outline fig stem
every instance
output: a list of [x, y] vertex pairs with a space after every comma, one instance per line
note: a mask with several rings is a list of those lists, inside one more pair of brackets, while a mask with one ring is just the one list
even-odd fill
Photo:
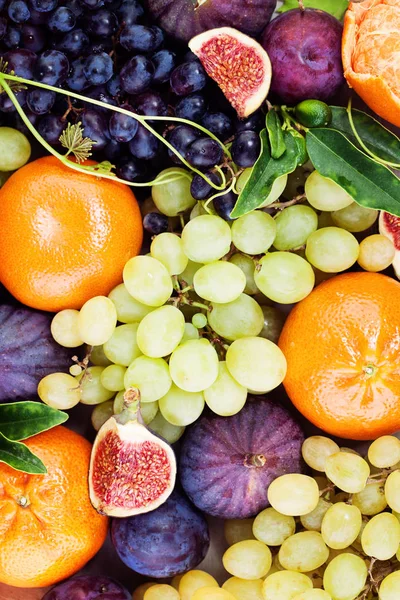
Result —
[[305, 11], [305, 6], [303, 0], [298, 0], [298, 2], [300, 10]]
[[264, 455], [260, 454], [249, 454], [245, 456], [244, 462], [244, 466], [251, 468], [252, 467], [261, 468], [259, 467], [264, 467], [267, 461], [266, 457]]
[[140, 390], [137, 388], [131, 387], [126, 390], [123, 397], [124, 401], [123, 404], [123, 408], [122, 412], [115, 416], [114, 418], [122, 425], [132, 421], [137, 421], [143, 425], [143, 421], [140, 410], [140, 397], [141, 399]]

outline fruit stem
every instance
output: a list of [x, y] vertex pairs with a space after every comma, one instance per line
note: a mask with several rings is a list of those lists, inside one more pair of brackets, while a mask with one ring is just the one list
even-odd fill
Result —
[[143, 420], [141, 416], [140, 409], [140, 399], [141, 397], [139, 389], [131, 387], [126, 390], [123, 397], [123, 408], [122, 412], [114, 416], [118, 423], [123, 424], [134, 421], [138, 421], [139, 423], [143, 424]]
[[303, 11], [305, 11], [305, 8], [303, 0], [298, 0], [299, 8]]
[[30, 504], [29, 500], [26, 496], [22, 496], [17, 500], [17, 504], [23, 508], [27, 508]]
[[260, 454], [255, 455], [247, 454], [245, 457], [244, 462], [244, 466], [248, 467], [249, 468], [255, 467], [257, 468], [264, 467], [267, 461], [266, 457], [264, 455]]

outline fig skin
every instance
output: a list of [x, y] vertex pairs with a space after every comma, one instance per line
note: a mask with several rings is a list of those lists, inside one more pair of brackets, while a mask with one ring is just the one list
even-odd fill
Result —
[[392, 263], [395, 273], [398, 279], [400, 279], [400, 217], [395, 216], [385, 212], [381, 211], [379, 219], [379, 232], [388, 238], [392, 241], [396, 251], [395, 256]]
[[111, 527], [111, 538], [118, 555], [127, 566], [138, 573], [156, 579], [170, 577], [181, 574], [195, 568], [206, 556], [210, 543], [208, 525], [202, 513], [195, 508], [183, 494], [175, 490], [164, 504], [154, 511], [136, 516], [123, 519], [113, 519]]
[[42, 600], [131, 600], [131, 595], [128, 590], [116, 581], [108, 577], [98, 576], [80, 576], [68, 580], [57, 585], [46, 593]]
[[337, 93], [344, 82], [341, 54], [342, 24], [334, 17], [328, 13], [317, 9], [293, 9], [277, 17], [265, 29], [261, 38], [261, 44], [269, 55], [271, 61], [273, 74], [270, 93], [284, 103], [295, 104], [307, 99], [315, 99], [326, 101]]

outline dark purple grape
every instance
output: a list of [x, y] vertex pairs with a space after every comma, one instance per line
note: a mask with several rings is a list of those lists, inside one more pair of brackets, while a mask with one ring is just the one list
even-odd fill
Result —
[[93, 147], [93, 151], [97, 152], [103, 150], [108, 143], [110, 138], [106, 116], [102, 113], [93, 108], [89, 109], [85, 109], [81, 115], [82, 125], [85, 137], [89, 137], [95, 144]]
[[145, 168], [143, 164], [139, 161], [134, 158], [126, 158], [120, 162], [116, 169], [117, 176], [121, 178], [130, 182], [134, 182], [139, 178], [143, 177], [145, 172]]
[[152, 235], [158, 235], [167, 231], [169, 224], [168, 217], [162, 213], [152, 212], [145, 215], [143, 219], [143, 226], [146, 231]]
[[40, 55], [36, 63], [34, 74], [37, 81], [50, 85], [55, 86], [60, 84], [67, 78], [69, 69], [69, 62], [67, 58], [63, 53], [56, 50], [47, 50]]
[[[190, 190], [192, 195], [195, 199], [200, 201], [205, 200], [212, 196], [214, 194], [219, 192], [214, 188], [201, 176], [196, 174], [193, 178], [191, 184]], [[220, 186], [221, 180], [220, 176], [216, 173], [212, 171], [206, 171], [205, 176], [215, 184]]]
[[[13, 126], [22, 133], [27, 135], [31, 134], [29, 130], [25, 123], [18, 114], [15, 113]], [[37, 127], [37, 121], [41, 118], [37, 115], [32, 113], [28, 109], [24, 109], [25, 115], [28, 119], [31, 124]]]
[[231, 151], [233, 161], [240, 167], [245, 168], [252, 167], [257, 160], [259, 156], [261, 148], [261, 141], [258, 133], [253, 131], [247, 130], [249, 131], [244, 131], [238, 134], [232, 144]]
[[88, 82], [92, 85], [101, 85], [110, 80], [113, 74], [113, 62], [111, 57], [104, 52], [97, 54], [91, 54], [86, 58], [84, 66], [84, 72]]
[[155, 34], [156, 38], [156, 45], [155, 49], [157, 49], [163, 44], [164, 40], [164, 34], [163, 30], [159, 27], [155, 26], [152, 26], [151, 28]]
[[111, 56], [111, 52], [113, 48], [113, 43], [112, 38], [101, 39], [96, 39], [90, 43], [85, 53], [86, 55], [94, 54], [98, 54], [105, 53]]
[[58, 1], [59, 0], [29, 0], [31, 6], [35, 11], [40, 12], [49, 12], [53, 10], [57, 7]]
[[104, 0], [81, 0], [82, 3], [86, 9], [95, 10], [93, 9], [101, 8], [104, 4]]
[[[169, 132], [167, 136], [167, 140], [179, 153], [179, 154], [185, 158], [187, 150], [190, 144], [200, 137], [200, 132], [196, 129], [187, 125], [177, 125], [173, 130]], [[168, 154], [172, 161], [176, 164], [181, 164], [180, 158], [173, 153], [169, 148], [168, 150]]]
[[144, 10], [140, 3], [136, 0], [123, 0], [122, 4], [119, 7], [116, 12], [118, 17], [121, 24], [130, 25], [136, 23], [139, 18], [144, 14]]
[[0, 11], [1, 13], [4, 9], [7, 3], [7, 0], [0, 0]]
[[120, 75], [114, 74], [111, 79], [107, 82], [106, 87], [106, 88], [108, 92], [112, 97], [116, 97], [120, 95], [121, 95], [122, 91], [120, 79]]
[[7, 19], [3, 17], [0, 17], [0, 39], [1, 39], [5, 36], [7, 29]]
[[[93, 88], [86, 92], [86, 96], [101, 101], [102, 103], [109, 104], [113, 106], [118, 105], [114, 98], [111, 97], [108, 92], [106, 87], [104, 85], [100, 85]], [[109, 109], [97, 106], [96, 109], [97, 111], [102, 112], [107, 115], [107, 119], [109, 117], [110, 113]], [[88, 108], [92, 108], [94, 106], [89, 103]]]
[[207, 169], [219, 164], [222, 160], [223, 156], [223, 150], [220, 143], [209, 137], [201, 137], [190, 144], [186, 152], [186, 159], [191, 165], [200, 169]]
[[188, 50], [185, 54], [183, 58], [184, 62], [187, 62], [198, 61], [198, 57], [190, 50]]
[[4, 59], [8, 64], [8, 69], [14, 71], [17, 76], [28, 79], [32, 79], [35, 66], [37, 59], [37, 55], [33, 51], [26, 49], [17, 49], [9, 51], [5, 54]]
[[21, 31], [14, 27], [8, 27], [7, 31], [2, 41], [7, 48], [14, 49], [18, 48], [21, 42]]
[[73, 11], [69, 8], [63, 6], [56, 9], [49, 19], [47, 25], [50, 30], [54, 33], [65, 33], [69, 32], [74, 28], [76, 21], [76, 17]]
[[265, 119], [261, 111], [257, 111], [244, 120], [236, 119], [234, 126], [236, 132], [241, 132], [246, 130], [250, 130], [260, 132], [265, 124]]
[[103, 153], [105, 158], [113, 163], [114, 163], [124, 155], [122, 154], [126, 154], [126, 150], [123, 144], [121, 144], [112, 139], [108, 143], [104, 149]]
[[81, 29], [74, 29], [73, 31], [66, 33], [66, 34], [57, 45], [57, 49], [66, 54], [72, 58], [76, 58], [82, 56], [89, 44], [89, 39], [85, 32]]
[[137, 132], [133, 139], [129, 143], [129, 148], [130, 152], [134, 158], [145, 160], [150, 160], [158, 154], [159, 150], [159, 142], [157, 138], [149, 131], [146, 128], [139, 124]]
[[142, 93], [151, 85], [154, 73], [154, 65], [148, 58], [139, 55], [134, 57], [125, 64], [120, 71], [121, 85], [124, 91], [133, 95]]
[[212, 133], [216, 136], [223, 141], [230, 137], [232, 133], [233, 129], [232, 121], [229, 116], [221, 112], [216, 113], [208, 113], [203, 117], [202, 121], [202, 125]]
[[82, 4], [79, 0], [68, 0], [64, 2], [65, 6], [71, 9], [74, 13], [76, 17], [80, 17], [83, 14], [84, 10]]
[[195, 122], [200, 122], [202, 118], [205, 114], [207, 109], [207, 102], [203, 95], [199, 94], [193, 94], [183, 98], [179, 101], [175, 107], [175, 115], [180, 118], [186, 119]]
[[237, 201], [238, 197], [233, 191], [231, 191], [218, 197], [213, 200], [213, 205], [215, 210], [220, 217], [227, 221], [232, 221], [230, 215]]
[[21, 43], [24, 48], [30, 50], [34, 52], [41, 52], [47, 43], [45, 30], [39, 26], [28, 24], [24, 24], [21, 30]]
[[[0, 95], [0, 111], [4, 113], [12, 113], [16, 111], [15, 107], [11, 100], [5, 92]], [[25, 106], [26, 102], [26, 90], [21, 90], [15, 94], [18, 101], [21, 106]]]
[[30, 11], [31, 14], [29, 22], [32, 25], [46, 25], [49, 17], [49, 14], [46, 12], [40, 12], [32, 8]]
[[[132, 117], [130, 117], [122, 113], [113, 112], [110, 118], [109, 123], [109, 129], [111, 138], [120, 143], [126, 143], [130, 141], [134, 137], [137, 132], [138, 128], [138, 121]], [[121, 107], [133, 112], [133, 109], [128, 105], [124, 105]]]
[[8, 7], [8, 15], [10, 19], [16, 23], [23, 23], [29, 20], [30, 16], [30, 12], [29, 8], [27, 4], [24, 0], [11, 0], [11, 1]]
[[106, 9], [101, 9], [95, 12], [94, 12], [88, 16], [87, 21], [87, 30], [90, 35], [97, 37], [109, 37], [113, 35], [117, 30], [118, 26], [118, 21], [116, 15], [112, 12]]
[[84, 69], [85, 59], [81, 58], [75, 60], [71, 63], [71, 67], [66, 83], [69, 88], [70, 89], [76, 92], [80, 92], [88, 88], [89, 84], [86, 78], [84, 73]]
[[155, 31], [151, 28], [146, 26], [135, 24], [125, 25], [120, 34], [119, 41], [122, 47], [129, 51], [150, 53], [155, 51], [157, 47], [157, 36]]
[[149, 116], [163, 116], [167, 115], [168, 109], [166, 104], [160, 94], [152, 91], [148, 91], [135, 97], [134, 99], [134, 103], [137, 113], [142, 115]]
[[158, 52], [152, 56], [152, 61], [155, 68], [153, 82], [155, 84], [159, 84], [166, 83], [170, 78], [172, 72], [176, 65], [176, 57], [175, 53], [167, 49], [163, 49]]
[[28, 91], [27, 96], [27, 104], [32, 113], [39, 115], [43, 115], [49, 112], [52, 108], [54, 104], [56, 97], [56, 93], [49, 90], [39, 88], [35, 88]]
[[170, 79], [171, 90], [178, 96], [186, 96], [192, 93], [200, 90], [205, 87], [207, 80], [206, 74], [201, 64], [197, 61], [183, 63], [175, 68], [172, 73]]
[[60, 117], [52, 114], [48, 114], [41, 118], [38, 124], [37, 128], [40, 135], [50, 144], [55, 145], [59, 144], [59, 139], [62, 133], [66, 126], [66, 121]]

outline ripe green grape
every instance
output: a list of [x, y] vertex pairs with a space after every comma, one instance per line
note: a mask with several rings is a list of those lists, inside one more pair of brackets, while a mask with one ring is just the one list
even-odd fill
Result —
[[399, 596], [400, 584], [400, 571], [395, 571], [384, 578], [380, 586], [379, 591], [379, 600], [398, 600]]
[[343, 553], [333, 559], [328, 565], [324, 573], [323, 582], [325, 590], [336, 600], [354, 600], [360, 594], [364, 587], [368, 576], [368, 569], [363, 559], [350, 553]]
[[109, 299], [114, 303], [117, 313], [117, 318], [120, 323], [134, 323], [139, 322], [150, 312], [155, 308], [143, 304], [134, 299], [129, 293], [124, 283], [122, 283], [115, 287], [108, 295]]
[[373, 441], [368, 450], [368, 458], [371, 464], [376, 467], [381, 469], [393, 467], [395, 465], [400, 461], [400, 440], [394, 436], [387, 435], [380, 437], [374, 441]]
[[334, 211], [339, 210], [348, 206], [354, 202], [353, 198], [341, 187], [332, 180], [322, 176], [318, 171], [313, 171], [306, 180], [305, 185], [305, 192], [308, 201], [314, 209], [325, 211]]
[[8, 127], [0, 127], [0, 171], [5, 172], [17, 170], [27, 163], [31, 154], [31, 146], [27, 137], [22, 133], [16, 129]]
[[363, 231], [371, 227], [378, 217], [379, 211], [364, 207], [354, 202], [343, 209], [332, 211], [332, 219], [334, 224], [338, 227], [354, 233]]
[[296, 525], [294, 518], [291, 516], [281, 514], [273, 508], [269, 507], [259, 513], [254, 520], [252, 531], [256, 539], [268, 545], [274, 546], [278, 546], [282, 545], [284, 541], [295, 533]]
[[[169, 443], [172, 444], [179, 440], [183, 434], [185, 430], [185, 426], [180, 426], [174, 425], [166, 420], [158, 409], [158, 402], [157, 404], [157, 414], [151, 420], [147, 421], [145, 419], [145, 423], [148, 424], [150, 429], [163, 438]], [[141, 410], [143, 416], [143, 411], [148, 405], [153, 403], [143, 405]]]
[[264, 319], [262, 310], [258, 303], [250, 296], [242, 293], [237, 299], [232, 302], [224, 304], [213, 303], [207, 316], [209, 324], [214, 331], [220, 336], [230, 341], [234, 341], [244, 337], [256, 336], [263, 330]]
[[229, 225], [221, 218], [217, 216], [207, 214], [197, 217], [185, 225], [182, 234], [182, 238], [183, 248], [186, 255], [191, 261], [198, 263], [208, 263], [218, 260], [228, 253], [231, 245], [231, 231]]
[[372, 516], [384, 511], [387, 506], [387, 503], [384, 491], [384, 487], [382, 483], [378, 482], [373, 482], [367, 484], [364, 490], [352, 496], [352, 504], [358, 507], [363, 515]]
[[361, 536], [361, 543], [363, 551], [366, 555], [382, 561], [388, 560], [394, 557], [400, 545], [400, 524], [397, 518], [392, 513], [384, 512], [374, 516], [366, 525]]
[[80, 399], [81, 403], [89, 405], [95, 405], [106, 401], [110, 399], [114, 396], [115, 392], [109, 390], [104, 387], [101, 381], [101, 375], [105, 368], [97, 366], [88, 367], [87, 371], [76, 377], [75, 381], [79, 383], [81, 387], [81, 397]]
[[204, 391], [204, 398], [209, 408], [215, 413], [221, 416], [231, 416], [238, 413], [242, 409], [246, 402], [247, 396], [247, 389], [238, 383], [231, 375], [226, 365], [226, 362], [219, 362], [219, 367], [218, 377], [212, 385]]
[[91, 419], [92, 425], [97, 432], [102, 426], [114, 413], [114, 400], [109, 400], [95, 406], [93, 410], [91, 415]]
[[303, 458], [307, 464], [309, 466], [313, 469], [321, 472], [325, 472], [325, 463], [327, 458], [331, 455], [339, 452], [340, 450], [339, 446], [332, 440], [324, 436], [311, 436], [304, 441], [302, 447], [302, 454]]
[[177, 347], [170, 357], [169, 366], [171, 377], [176, 386], [188, 392], [200, 392], [211, 386], [217, 378], [218, 374], [218, 354], [208, 340], [203, 338], [196, 340], [190, 340]]
[[93, 365], [106, 367], [113, 363], [113, 361], [109, 360], [105, 354], [103, 344], [98, 346], [93, 346], [90, 353], [90, 361]]
[[357, 261], [359, 254], [359, 245], [357, 239], [349, 232], [337, 227], [326, 227], [316, 231], [309, 236], [306, 247], [306, 256], [308, 261], [315, 267], [325, 272], [332, 273], [340, 272], [348, 269]]
[[64, 373], [52, 373], [42, 378], [40, 382], [39, 381], [37, 392], [40, 399], [46, 404], [52, 408], [63, 410], [70, 409], [79, 403], [81, 399], [81, 391], [75, 378], [68, 374]]
[[276, 228], [276, 235], [273, 246], [278, 250], [283, 251], [297, 248], [304, 245], [308, 238], [313, 232], [317, 230], [318, 224], [318, 217], [316, 212], [310, 207], [302, 205], [295, 205], [286, 208], [275, 218]]
[[181, 341], [184, 333], [185, 323], [184, 317], [181, 311], [174, 306], [167, 305], [158, 308], [147, 315], [141, 322], [138, 327], [137, 334], [137, 343], [140, 350], [147, 356], [155, 358], [160, 358], [168, 355], [172, 353]]
[[253, 533], [253, 527], [254, 519], [249, 518], [247, 519], [233, 519], [224, 521], [224, 533], [225, 539], [228, 545], [231, 546], [238, 542], [252, 539], [256, 539]]
[[370, 473], [370, 469], [368, 463], [358, 455], [345, 452], [339, 452], [329, 456], [326, 460], [325, 465], [325, 472], [328, 478], [341, 490], [350, 494], [361, 492], [365, 487]]
[[83, 368], [78, 364], [74, 364], [69, 367], [69, 372], [72, 376], [76, 376], [80, 375], [83, 370]]
[[329, 550], [324, 541], [320, 533], [315, 531], [306, 531], [292, 535], [284, 541], [279, 551], [279, 562], [285, 569], [305, 573], [317, 569], [327, 561], [329, 554]]
[[182, 283], [183, 281], [185, 285], [193, 285], [193, 282], [194, 276], [198, 269], [202, 267], [202, 263], [197, 263], [190, 260], [189, 259], [186, 269], [180, 274], [179, 279]]
[[162, 415], [168, 422], [179, 427], [183, 427], [192, 423], [197, 420], [203, 411], [205, 403], [203, 392], [193, 392], [185, 391], [174, 384], [173, 383], [169, 390], [159, 401], [159, 408]]
[[172, 586], [167, 584], [157, 584], [152, 586], [147, 590], [146, 590], [144, 595], [143, 600], [180, 600], [180, 595], [176, 589]]
[[237, 543], [230, 547], [224, 554], [222, 560], [225, 569], [232, 575], [239, 578], [248, 580], [259, 579], [265, 577], [270, 569], [272, 562], [272, 555], [269, 547], [257, 540], [246, 540]]
[[245, 294], [258, 294], [258, 289], [254, 281], [255, 265], [254, 260], [249, 256], [239, 253], [235, 253], [228, 261], [240, 268], [243, 272], [246, 278], [246, 285], [244, 291]]
[[293, 600], [295, 596], [312, 588], [313, 586], [311, 579], [307, 575], [293, 571], [283, 570], [267, 576], [263, 584], [263, 592], [264, 600]]
[[310, 589], [294, 597], [293, 600], [332, 600], [332, 598], [329, 593], [324, 590], [320, 589]]
[[172, 179], [177, 176], [182, 175], [179, 179], [171, 182], [153, 186], [151, 191], [153, 200], [158, 210], [167, 216], [174, 217], [191, 208], [196, 204], [196, 200], [192, 196], [190, 190], [192, 176], [187, 170], [175, 167], [163, 170], [158, 174], [157, 179], [162, 178], [168, 178]]
[[399, 513], [400, 511], [400, 470], [396, 470], [389, 475], [386, 481], [384, 490], [387, 502], [390, 508], [395, 511]]
[[181, 600], [191, 600], [194, 593], [198, 590], [205, 587], [213, 587], [218, 588], [219, 586], [217, 580], [209, 574], [204, 571], [200, 570], [191, 570], [184, 574], [180, 580], [179, 585], [179, 592]]
[[111, 337], [103, 346], [105, 356], [112, 362], [119, 365], [128, 366], [137, 358], [142, 354], [137, 342], [137, 333], [139, 325], [135, 322], [130, 324], [126, 324], [116, 327]]
[[244, 290], [246, 285], [246, 276], [240, 268], [230, 262], [224, 261], [218, 261], [204, 265], [194, 275], [193, 283], [195, 292], [202, 298], [211, 302], [222, 303], [228, 303], [237, 299]]
[[167, 362], [161, 358], [151, 358], [144, 356], [140, 356], [131, 363], [126, 372], [124, 380], [125, 388], [138, 388], [140, 392], [141, 402], [153, 402], [160, 399], [167, 393], [170, 388], [172, 383]]
[[147, 582], [137, 587], [133, 593], [132, 600], [143, 600], [145, 592], [151, 587], [157, 585], [155, 582]]
[[193, 326], [197, 329], [203, 329], [207, 324], [207, 318], [205, 314], [203, 313], [196, 313], [192, 318], [192, 322]]
[[295, 254], [287, 252], [275, 252], [267, 254], [259, 261], [255, 274], [255, 280], [256, 284], [262, 293], [275, 302], [283, 304], [289, 304], [297, 302], [303, 299], [310, 294], [314, 286], [315, 280], [314, 272], [310, 264], [303, 258]]
[[199, 332], [197, 328], [191, 323], [185, 323], [183, 336], [180, 343], [184, 343], [186, 341], [194, 339], [199, 339]]
[[104, 296], [96, 296], [87, 301], [82, 307], [79, 313], [78, 320], [78, 335], [83, 342], [91, 346], [99, 345], [103, 344], [109, 340], [116, 326], [117, 320], [117, 313], [113, 302], [108, 298]]
[[268, 214], [262, 211], [256, 210], [240, 217], [232, 223], [232, 241], [236, 248], [245, 254], [256, 255], [264, 253], [271, 247], [274, 241], [276, 233], [276, 224], [274, 219]]
[[126, 368], [120, 365], [115, 364], [105, 367], [101, 374], [100, 379], [103, 386], [108, 390], [115, 392], [119, 392], [125, 389], [124, 384], [124, 379]]
[[62, 346], [69, 348], [78, 347], [84, 343], [79, 334], [78, 322], [79, 318], [79, 311], [72, 309], [66, 309], [57, 313], [53, 318], [51, 324], [51, 333], [55, 341]]
[[358, 507], [347, 504], [343, 502], [338, 502], [329, 508], [324, 517], [322, 522], [321, 531], [322, 536], [325, 542], [330, 548], [337, 549], [344, 549], [350, 546], [357, 538], [360, 532], [362, 524], [362, 517], [361, 512]]
[[272, 507], [282, 514], [290, 516], [299, 516], [308, 514], [317, 507], [319, 500], [319, 490], [317, 482], [310, 476], [299, 474], [285, 474], [273, 480], [268, 489], [268, 499]]
[[285, 314], [278, 309], [274, 307], [270, 306], [260, 306], [263, 312], [264, 320], [264, 325], [262, 330], [259, 335], [259, 336], [269, 340], [277, 344], [286, 318]]
[[123, 277], [125, 285], [129, 293], [140, 303], [153, 307], [161, 306], [168, 300], [172, 293], [172, 281], [167, 269], [160, 261], [150, 256], [144, 256], [140, 255], [132, 258], [127, 262], [123, 270]]
[[191, 600], [236, 600], [234, 596], [229, 592], [221, 588], [212, 587], [201, 588], [194, 593]]
[[242, 579], [235, 577], [231, 577], [222, 585], [222, 589], [231, 593], [236, 600], [265, 600], [262, 593], [263, 579], [249, 580]]
[[192, 220], [200, 215], [209, 214], [204, 207], [202, 202], [197, 202], [196, 204], [191, 211], [189, 216], [189, 220]]
[[392, 263], [396, 253], [396, 250], [391, 239], [379, 234], [375, 234], [367, 237], [361, 241], [359, 250], [358, 263], [364, 270], [371, 272], [378, 272], [384, 270], [389, 267]]
[[154, 238], [151, 244], [150, 251], [152, 257], [160, 261], [167, 269], [170, 275], [177, 275], [182, 273], [188, 265], [188, 259], [183, 250], [183, 246], [180, 237], [172, 233], [165, 232], [158, 235]]
[[321, 531], [322, 523], [324, 517], [326, 513], [333, 504], [322, 497], [321, 496], [315, 509], [309, 513], [300, 517], [301, 523], [305, 529], [312, 531]]
[[263, 338], [255, 337], [247, 337], [234, 341], [228, 349], [226, 356], [226, 364], [229, 371], [233, 378], [243, 386], [255, 392], [267, 392], [273, 390], [281, 384], [286, 374], [287, 366], [286, 359], [279, 347], [272, 342]]

